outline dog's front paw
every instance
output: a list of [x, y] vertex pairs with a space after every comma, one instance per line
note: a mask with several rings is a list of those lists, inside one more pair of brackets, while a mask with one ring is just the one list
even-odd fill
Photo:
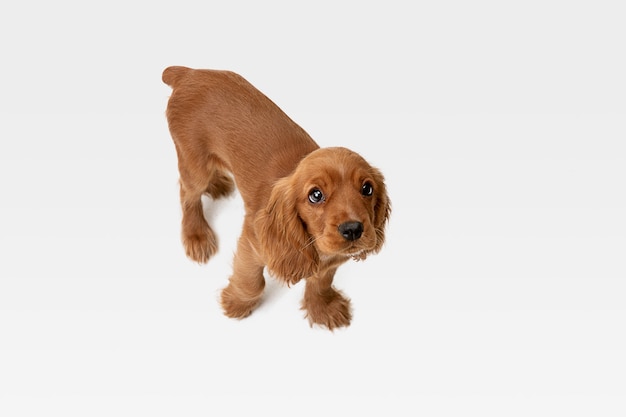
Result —
[[199, 263], [206, 263], [217, 251], [218, 247], [216, 238], [213, 232], [209, 227], [201, 233], [184, 234], [182, 239], [186, 254], [190, 259]]
[[260, 303], [261, 296], [260, 292], [257, 296], [243, 298], [239, 293], [232, 285], [229, 285], [221, 291], [221, 305], [225, 315], [231, 318], [242, 319], [250, 315], [256, 306]]
[[306, 316], [311, 326], [316, 325], [320, 325], [325, 327], [332, 331], [337, 328], [349, 326], [352, 317], [350, 300], [344, 296], [338, 291], [333, 288], [329, 288], [323, 295], [311, 297], [305, 297], [302, 303], [302, 309], [306, 311]]

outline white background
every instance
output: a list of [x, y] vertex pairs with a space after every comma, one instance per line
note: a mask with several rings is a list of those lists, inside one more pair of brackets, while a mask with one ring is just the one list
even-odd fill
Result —
[[[543, 1], [511, 2], [222, 2], [2, 2], [0, 17], [0, 416], [246, 416], [250, 415], [505, 416], [622, 416], [626, 414], [626, 150], [626, 16], [618, 1]], [[227, 284], [234, 245], [241, 227], [241, 201], [233, 197], [210, 214], [221, 239], [220, 253], [202, 267], [186, 259], [180, 241], [176, 156], [163, 115], [170, 89], [161, 82], [161, 71], [170, 64], [234, 70], [247, 78], [312, 135], [321, 146], [347, 146], [358, 152], [385, 173], [394, 209], [382, 253], [341, 267], [334, 283], [353, 300], [354, 320], [349, 328], [333, 332], [309, 327], [299, 307], [303, 284], [287, 289], [269, 279], [265, 302], [251, 317], [240, 322], [223, 317], [218, 304], [219, 290]]]

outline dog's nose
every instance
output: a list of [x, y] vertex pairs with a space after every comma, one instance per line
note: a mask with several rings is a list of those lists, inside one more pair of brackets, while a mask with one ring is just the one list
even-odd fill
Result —
[[339, 232], [346, 240], [353, 241], [359, 239], [362, 234], [363, 230], [363, 223], [356, 221], [351, 221], [340, 224], [338, 227]]

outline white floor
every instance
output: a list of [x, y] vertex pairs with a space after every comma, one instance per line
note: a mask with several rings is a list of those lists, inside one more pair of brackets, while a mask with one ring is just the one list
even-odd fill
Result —
[[[270, 412], [274, 415], [499, 416], [623, 416], [626, 412], [626, 150], [625, 28], [616, 7], [610, 2], [546, 2], [514, 6], [457, 2], [428, 6], [390, 2], [382, 6], [292, 5], [184, 7], [110, 4], [102, 7], [42, 4], [1, 7], [0, 186], [0, 416], [156, 416], [245, 415]], [[394, 206], [385, 248], [379, 255], [341, 267], [334, 282], [353, 300], [353, 325], [333, 333], [308, 326], [299, 307], [303, 284], [286, 289], [269, 279], [265, 301], [251, 317], [239, 322], [223, 317], [216, 298], [228, 279], [233, 249], [241, 226], [242, 204], [236, 196], [210, 212], [221, 240], [221, 252], [203, 267], [186, 259], [180, 241], [176, 157], [163, 114], [169, 93], [159, 76], [168, 64], [231, 69], [251, 80], [323, 146], [345, 146], [356, 150], [384, 172]]]

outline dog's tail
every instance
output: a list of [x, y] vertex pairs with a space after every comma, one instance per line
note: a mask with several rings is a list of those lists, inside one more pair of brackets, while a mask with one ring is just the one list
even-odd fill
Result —
[[162, 81], [166, 84], [173, 88], [177, 86], [179, 82], [191, 69], [186, 67], [180, 66], [170, 66], [165, 69], [162, 74]]

